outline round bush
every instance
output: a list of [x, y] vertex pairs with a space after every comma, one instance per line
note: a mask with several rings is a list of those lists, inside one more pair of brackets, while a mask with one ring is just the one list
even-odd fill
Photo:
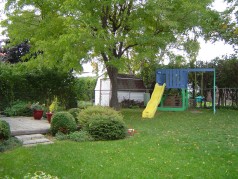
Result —
[[71, 114], [72, 114], [75, 119], [76, 123], [78, 122], [78, 117], [77, 119], [79, 112], [80, 114], [81, 109], [79, 108], [72, 108], [67, 111]]
[[9, 124], [5, 121], [0, 120], [0, 140], [5, 140], [9, 139], [11, 134], [10, 129], [10, 128]]
[[70, 133], [75, 131], [77, 127], [76, 124], [74, 117], [68, 112], [59, 112], [55, 114], [54, 114], [52, 118], [51, 125], [51, 131], [54, 136], [57, 132], [60, 132], [66, 134]]
[[86, 109], [81, 111], [79, 115], [80, 122], [83, 124], [83, 128], [96, 140], [113, 140], [122, 139], [126, 137], [127, 135], [127, 129], [122, 116], [120, 113], [108, 107], [94, 106], [95, 107], [90, 107]]
[[100, 115], [111, 116], [111, 118], [117, 118], [121, 120], [123, 120], [123, 118], [121, 114], [117, 111], [109, 107], [97, 106], [91, 106], [84, 109], [79, 113], [77, 118], [78, 118], [79, 125], [82, 127], [85, 127], [87, 123], [90, 119], [92, 119], [93, 116], [97, 114]]

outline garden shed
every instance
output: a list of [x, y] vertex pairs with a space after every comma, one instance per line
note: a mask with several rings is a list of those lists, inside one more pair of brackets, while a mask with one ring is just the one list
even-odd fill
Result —
[[[144, 84], [142, 79], [138, 78], [133, 75], [122, 74], [118, 74], [118, 79], [117, 77], [118, 83], [118, 99], [119, 103], [123, 101], [124, 100], [132, 100], [140, 102], [144, 102], [144, 95], [146, 91], [146, 88]], [[97, 80], [96, 86], [95, 89], [95, 105], [109, 106], [109, 104], [111, 96], [111, 84], [110, 80], [108, 76], [102, 75]]]

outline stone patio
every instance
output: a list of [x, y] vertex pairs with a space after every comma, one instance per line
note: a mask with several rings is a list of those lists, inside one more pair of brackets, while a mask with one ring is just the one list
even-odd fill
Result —
[[34, 134], [44, 134], [48, 133], [50, 129], [50, 125], [47, 120], [43, 119], [39, 120], [34, 120], [33, 117], [2, 117], [1, 115], [0, 120], [4, 120], [8, 122], [10, 126], [11, 134], [13, 136], [25, 135]]

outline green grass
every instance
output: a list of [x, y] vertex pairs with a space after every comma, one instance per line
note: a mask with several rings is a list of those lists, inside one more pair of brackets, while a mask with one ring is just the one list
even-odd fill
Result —
[[238, 111], [226, 110], [218, 111], [214, 116], [212, 111], [204, 110], [200, 113], [193, 113], [189, 111], [183, 112], [157, 112], [156, 118], [148, 120], [141, 120], [141, 109], [127, 109], [123, 111], [128, 127], [136, 129], [137, 133], [135, 135], [124, 140], [112, 141], [86, 142], [81, 143], [66, 141], [57, 141], [52, 145], [39, 145], [35, 147], [25, 148], [20, 148], [0, 154], [0, 176], [8, 175], [17, 178], [21, 178], [28, 173], [33, 173], [37, 171], [43, 171], [51, 175], [69, 179], [82, 178], [167, 178], [238, 178]]

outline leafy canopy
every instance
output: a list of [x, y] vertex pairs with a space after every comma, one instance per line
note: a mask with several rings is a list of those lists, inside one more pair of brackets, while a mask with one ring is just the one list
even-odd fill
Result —
[[106, 66], [112, 65], [119, 69], [123, 69], [130, 59], [148, 59], [152, 60], [158, 57], [169, 45], [177, 42], [179, 34], [184, 36], [183, 41], [188, 40], [189, 33], [192, 31], [198, 34], [202, 34], [204, 28], [213, 21], [217, 14], [209, 9], [208, 6], [213, 0], [179, 0], [175, 1], [161, 0], [157, 1], [151, 0], [141, 0], [137, 1], [129, 0], [106, 0], [101, 1], [87, 0], [12, 0], [7, 2], [6, 8], [8, 19], [3, 24], [7, 29], [6, 33], [15, 44], [20, 43], [27, 38], [31, 44], [31, 51], [44, 51], [43, 55], [37, 57], [48, 65], [53, 64], [60, 64], [69, 68], [75, 68], [80, 67], [79, 63], [83, 60], [87, 60], [96, 57], [104, 61]]
[[[43, 51], [42, 55], [37, 57], [40, 62], [49, 65], [61, 65], [68, 69], [75, 68], [80, 68], [80, 62], [96, 58], [103, 62], [107, 70], [108, 75], [111, 81], [112, 90], [110, 106], [118, 110], [117, 83], [117, 76], [119, 71], [129, 65], [139, 64], [142, 66], [147, 63], [153, 62], [172, 44], [180, 43], [186, 45], [186, 41], [190, 41], [189, 37], [192, 32], [198, 36], [211, 31], [209, 27], [215, 23], [219, 16], [208, 7], [214, 0], [178, 0], [174, 1], [170, 0], [140, 0], [136, 1], [132, 0], [55, 0], [12, 0], [7, 2], [8, 15], [8, 19], [3, 23], [7, 29], [8, 34], [10, 38], [19, 43], [24, 39], [28, 39], [32, 46], [31, 50], [36, 51]], [[192, 48], [184, 47], [189, 53], [193, 52]], [[183, 63], [183, 59], [174, 57], [178, 59]], [[133, 63], [129, 63], [133, 60]]]

